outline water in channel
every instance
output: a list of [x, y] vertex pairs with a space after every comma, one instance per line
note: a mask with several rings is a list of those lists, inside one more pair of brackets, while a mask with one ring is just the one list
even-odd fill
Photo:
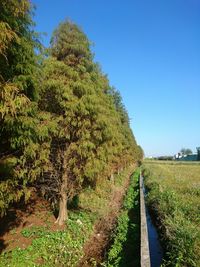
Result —
[[[160, 243], [159, 238], [156, 227], [154, 225], [149, 213], [148, 208], [146, 205], [146, 213], [147, 223], [148, 233], [149, 245], [150, 255], [151, 267], [160, 267], [162, 262], [163, 254], [163, 250]], [[143, 186], [144, 194], [146, 195], [145, 189]]]

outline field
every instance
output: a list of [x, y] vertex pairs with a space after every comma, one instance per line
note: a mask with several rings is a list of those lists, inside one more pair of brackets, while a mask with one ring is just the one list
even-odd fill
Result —
[[195, 267], [200, 266], [200, 164], [185, 163], [150, 161], [144, 162], [143, 171], [145, 178], [145, 184], [148, 191], [147, 202], [154, 216], [159, 227], [161, 237], [165, 252], [165, 258], [162, 266], [191, 266]]

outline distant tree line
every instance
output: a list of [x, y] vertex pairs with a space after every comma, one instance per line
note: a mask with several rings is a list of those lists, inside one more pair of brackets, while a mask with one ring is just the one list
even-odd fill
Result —
[[182, 148], [180, 151], [181, 154], [184, 155], [191, 155], [192, 154], [192, 150], [188, 148]]
[[57, 221], [60, 225], [67, 217], [66, 203], [76, 195], [80, 193], [83, 188], [89, 186], [95, 186], [97, 180], [113, 178], [114, 173], [118, 173], [132, 163], [142, 161], [143, 151], [137, 144], [130, 128], [129, 118], [118, 90], [110, 86], [107, 76], [102, 72], [100, 66], [94, 62], [88, 38], [77, 25], [68, 21], [60, 24], [53, 34], [48, 52], [44, 52], [38, 38], [38, 34], [33, 31], [32, 8], [29, 0], [1, 0], [0, 5], [0, 138], [0, 211], [2, 216], [13, 202], [28, 200], [34, 187], [38, 190], [60, 210]]
[[172, 160], [175, 158], [172, 156], [160, 156], [154, 159], [163, 160]]
[[161, 156], [155, 157], [152, 159], [159, 160], [172, 160], [179, 159], [179, 160], [183, 158], [192, 160], [193, 161], [199, 161], [200, 159], [200, 149], [198, 146], [197, 149], [197, 153], [195, 157], [195, 153], [193, 158], [193, 153], [191, 149], [187, 148], [182, 148], [178, 154], [173, 156]]

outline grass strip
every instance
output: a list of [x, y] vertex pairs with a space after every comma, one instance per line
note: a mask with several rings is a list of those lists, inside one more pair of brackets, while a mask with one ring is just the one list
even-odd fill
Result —
[[140, 224], [139, 201], [139, 169], [130, 177], [130, 184], [123, 202], [123, 207], [121, 212], [118, 218], [117, 226], [113, 234], [113, 241], [111, 246], [107, 254], [107, 260], [101, 265], [108, 267], [123, 267], [136, 266], [134, 267], [140, 266]]

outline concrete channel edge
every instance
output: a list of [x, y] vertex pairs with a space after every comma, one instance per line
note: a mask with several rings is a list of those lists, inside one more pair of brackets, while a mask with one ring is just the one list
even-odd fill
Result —
[[151, 267], [150, 257], [149, 246], [148, 232], [147, 225], [146, 211], [145, 204], [143, 186], [143, 178], [141, 174], [140, 175], [140, 221], [140, 237], [141, 235], [140, 249], [141, 267]]

